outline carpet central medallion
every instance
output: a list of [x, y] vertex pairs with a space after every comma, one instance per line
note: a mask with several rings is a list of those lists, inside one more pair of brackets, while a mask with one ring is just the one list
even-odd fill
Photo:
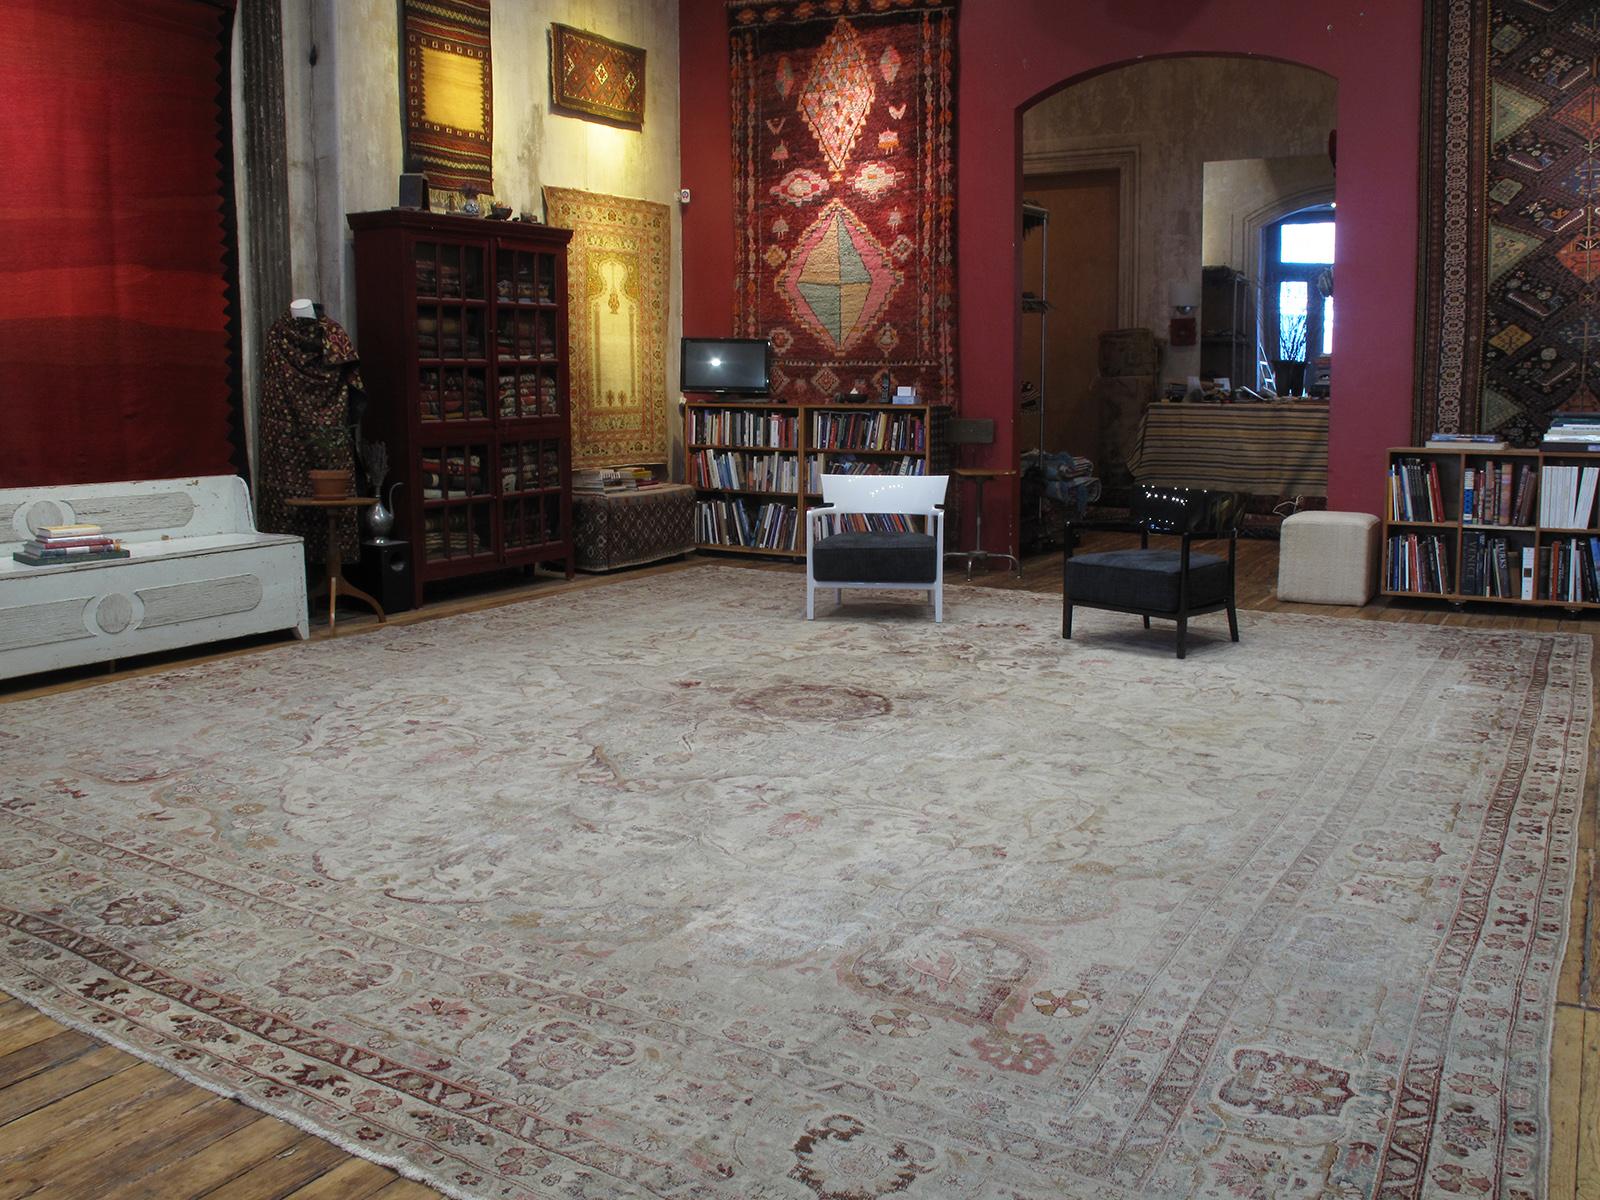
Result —
[[705, 566], [555, 594], [498, 609], [300, 644], [4, 705], [0, 738], [0, 989], [156, 1062], [471, 1200], [896, 1200], [1154, 1200], [1547, 1195], [1548, 1049], [1577, 848], [1590, 719], [1589, 638], [1245, 613], [1238, 647], [1208, 618], [1183, 663], [1122, 616], [1089, 612], [1064, 644], [1058, 597], [955, 587], [938, 626], [913, 597], [886, 593], [836, 619], [803, 621], [797, 577]]

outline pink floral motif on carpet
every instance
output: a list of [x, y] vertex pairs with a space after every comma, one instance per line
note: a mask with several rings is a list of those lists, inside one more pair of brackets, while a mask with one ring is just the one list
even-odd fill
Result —
[[1066, 644], [1053, 598], [955, 588], [942, 626], [895, 596], [806, 623], [794, 576], [702, 566], [437, 621], [258, 653], [0, 707], [0, 988], [105, 1039], [465, 1198], [660, 1197], [724, 1200], [946, 1198], [1543, 1196], [1547, 1169], [1549, 1037], [1567, 917], [1590, 718], [1589, 638], [1244, 613], [1239, 645], [1202, 619], [1187, 660], [1126, 616], [1086, 612]]

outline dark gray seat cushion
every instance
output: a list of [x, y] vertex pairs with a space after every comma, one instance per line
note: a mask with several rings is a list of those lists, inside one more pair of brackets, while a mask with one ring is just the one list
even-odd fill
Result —
[[819, 540], [812, 551], [813, 578], [822, 582], [904, 583], [925, 586], [932, 585], [937, 569], [937, 549], [934, 535], [913, 532], [840, 532]]
[[[1090, 606], [1102, 605], [1149, 610], [1155, 612], [1176, 612], [1179, 605], [1180, 551], [1176, 549], [1133, 549], [1089, 553], [1068, 559], [1065, 569], [1065, 587], [1070, 603]], [[1215, 555], [1191, 553], [1189, 579], [1189, 605], [1191, 609], [1224, 602], [1227, 596], [1228, 568], [1226, 560]]]

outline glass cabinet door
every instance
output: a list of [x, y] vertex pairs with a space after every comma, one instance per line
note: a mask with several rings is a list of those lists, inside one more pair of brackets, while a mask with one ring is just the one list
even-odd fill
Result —
[[560, 528], [561, 476], [560, 468], [561, 444], [558, 440], [529, 438], [503, 441], [501, 445], [502, 537], [507, 552], [537, 546], [557, 539]]
[[482, 420], [489, 416], [485, 336], [485, 253], [483, 247], [419, 240], [414, 247], [416, 302], [415, 335], [419, 362], [417, 388], [419, 416], [424, 423]]
[[423, 560], [430, 562], [448, 561], [494, 555], [491, 530], [492, 496], [488, 472], [492, 463], [489, 443], [471, 441], [422, 447], [420, 483], [423, 506]]

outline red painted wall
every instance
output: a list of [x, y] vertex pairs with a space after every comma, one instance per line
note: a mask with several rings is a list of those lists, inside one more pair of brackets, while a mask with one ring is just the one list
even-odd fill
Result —
[[[962, 413], [997, 418], [997, 441], [980, 465], [1005, 466], [1016, 462], [1012, 420], [1019, 377], [1016, 298], [1020, 289], [1020, 134], [1021, 110], [1066, 82], [1141, 58], [1193, 53], [1259, 55], [1305, 64], [1338, 78], [1339, 324], [1330, 438], [1330, 508], [1379, 512], [1386, 446], [1408, 443], [1413, 365], [1422, 20], [1419, 0], [1066, 0], [963, 0], [957, 61], [958, 255]], [[733, 220], [726, 8], [723, 0], [680, 0], [682, 183], [694, 192], [683, 222], [684, 333], [695, 335], [730, 333], [732, 328]], [[986, 536], [1005, 528], [1016, 539], [1016, 488], [987, 511]]]

